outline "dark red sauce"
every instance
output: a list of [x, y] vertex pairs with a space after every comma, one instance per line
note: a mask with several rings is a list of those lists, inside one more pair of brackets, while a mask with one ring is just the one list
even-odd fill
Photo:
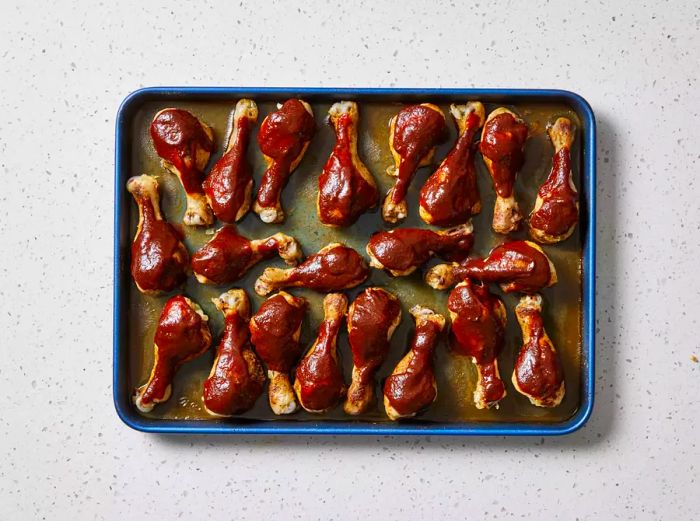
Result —
[[345, 388], [342, 371], [334, 355], [335, 347], [334, 343], [340, 328], [342, 317], [332, 320], [324, 320], [319, 329], [317, 344], [312, 354], [304, 358], [296, 369], [296, 380], [300, 385], [300, 398], [305, 408], [318, 411], [329, 409], [337, 404], [343, 396]]
[[[232, 225], [226, 225], [219, 230], [212, 239], [193, 255], [191, 263], [193, 271], [198, 274], [203, 275], [213, 283], [221, 285], [231, 283], [242, 277], [258, 257], [253, 254], [250, 244], [250, 240], [238, 233], [236, 227]], [[270, 254], [274, 253], [274, 249]]]
[[390, 345], [388, 334], [389, 329], [400, 314], [401, 310], [399, 302], [385, 291], [375, 288], [368, 288], [358, 295], [353, 303], [352, 312], [348, 318], [349, 343], [351, 347], [354, 366], [358, 369], [360, 376], [360, 382], [366, 384], [371, 382], [375, 371], [383, 364], [389, 351]]
[[404, 200], [409, 186], [414, 174], [422, 160], [426, 157], [435, 146], [445, 141], [447, 137], [447, 128], [445, 119], [440, 112], [422, 105], [413, 105], [403, 109], [397, 114], [394, 130], [392, 147], [401, 158], [398, 168], [398, 173], [396, 183], [392, 191], [392, 202], [397, 204]]
[[252, 342], [258, 354], [270, 370], [286, 373], [290, 371], [301, 355], [303, 349], [298, 339], [294, 341], [293, 337], [300, 327], [306, 310], [306, 302], [302, 299], [294, 297], [295, 305], [290, 304], [283, 296], [278, 294], [266, 300], [251, 320], [251, 326]]
[[204, 182], [203, 187], [213, 212], [222, 222], [235, 223], [237, 214], [245, 202], [246, 191], [252, 180], [252, 169], [246, 158], [246, 152], [250, 138], [253, 122], [247, 117], [240, 117], [236, 123], [237, 132], [235, 141], [227, 152], [217, 161]]
[[157, 362], [148, 385], [144, 391], [141, 400], [144, 405], [163, 398], [177, 368], [182, 364], [204, 353], [209, 347], [211, 339], [207, 329], [203, 332], [202, 318], [190, 305], [185, 297], [179, 295], [169, 299], [166, 303], [161, 314], [154, 338], [154, 342], [158, 350]]
[[218, 358], [213, 373], [204, 383], [203, 397], [206, 408], [217, 414], [228, 415], [240, 413], [250, 409], [263, 391], [265, 377], [261, 366], [250, 347], [249, 338], [248, 321], [237, 312], [226, 314], [223, 334], [217, 349]]
[[378, 232], [372, 235], [368, 244], [368, 249], [379, 262], [387, 269], [398, 271], [404, 271], [412, 267], [420, 266], [429, 260], [432, 254], [437, 254], [449, 260], [463, 259], [469, 252], [473, 244], [473, 235], [469, 233], [450, 235], [442, 235], [431, 230], [415, 228], [398, 228], [391, 231]]
[[570, 150], [565, 147], [554, 154], [552, 170], [546, 181], [539, 189], [538, 196], [544, 200], [542, 206], [530, 216], [530, 225], [534, 228], [545, 231], [548, 235], [557, 236], [565, 235], [571, 227], [575, 225], [578, 220], [578, 210], [577, 206], [578, 194], [570, 186], [569, 180], [571, 169]]
[[180, 172], [182, 185], [187, 193], [202, 193], [203, 172], [197, 168], [196, 155], [197, 148], [202, 149], [210, 153], [213, 149], [213, 141], [197, 118], [186, 110], [173, 108], [162, 111], [155, 117], [150, 127], [150, 132], [155, 150], [160, 157], [174, 166]]
[[473, 358], [478, 367], [485, 403], [497, 402], [504, 396], [505, 388], [496, 370], [495, 360], [503, 347], [504, 339], [505, 317], [497, 313], [503, 307], [499, 298], [489, 292], [487, 286], [473, 283], [468, 278], [463, 285], [456, 287], [450, 294], [448, 300], [448, 309], [458, 315], [453, 318], [450, 334], [450, 346], [454, 352]]
[[404, 372], [390, 375], [384, 383], [384, 393], [392, 407], [401, 415], [409, 415], [417, 412], [431, 404], [436, 399], [435, 379], [433, 365], [433, 358], [434, 350], [440, 335], [440, 329], [438, 325], [430, 321], [425, 321], [416, 325], [416, 329], [410, 350], [414, 354]]
[[524, 161], [524, 147], [528, 132], [527, 124], [519, 121], [510, 113], [502, 113], [489, 120], [485, 124], [480, 145], [482, 155], [492, 161], [491, 169], [495, 189], [498, 195], [505, 198], [512, 195], [515, 176]]
[[473, 112], [468, 115], [465, 130], [458, 138], [455, 144], [438, 169], [428, 179], [421, 189], [419, 197], [419, 204], [431, 217], [430, 223], [439, 226], [452, 226], [466, 222], [468, 218], [480, 211], [480, 196], [478, 191], [474, 160], [474, 137], [478, 131], [480, 119], [477, 113]]
[[462, 264], [462, 268], [457, 270], [461, 278], [470, 277], [483, 281], [501, 283], [504, 292], [512, 292], [535, 293], [550, 284], [551, 272], [547, 257], [541, 252], [532, 246], [526, 241], [512, 241], [494, 248], [486, 259], [468, 259]]
[[142, 218], [141, 229], [131, 246], [131, 273], [138, 286], [144, 291], [171, 291], [184, 282], [186, 275], [186, 269], [189, 260], [187, 251], [181, 241], [181, 236], [174, 227], [164, 220], [158, 220], [150, 198], [134, 194], [140, 207]]
[[314, 117], [308, 112], [300, 100], [291, 99], [286, 101], [280, 109], [267, 116], [263, 122], [259, 131], [257, 139], [262, 153], [271, 158], [272, 162], [263, 176], [257, 198], [259, 204], [264, 207], [272, 207], [276, 205], [281, 191], [287, 181], [293, 163], [313, 136], [315, 129]]
[[351, 135], [357, 131], [353, 128], [355, 124], [350, 114], [343, 114], [338, 119], [335, 126], [336, 134], [336, 144], [319, 177], [319, 193], [318, 204], [321, 223], [338, 226], [348, 226], [354, 223], [361, 214], [377, 204], [379, 193], [377, 188], [366, 180], [357, 170], [352, 158], [352, 148]]
[[525, 317], [530, 335], [528, 342], [522, 346], [516, 361], [514, 371], [518, 385], [523, 392], [529, 395], [545, 401], [549, 398], [553, 398], [564, 379], [563, 369], [559, 357], [555, 351], [550, 348], [550, 344], [545, 341], [543, 320], [541, 314], [536, 309], [528, 309], [517, 312], [520, 316]]
[[360, 284], [369, 276], [369, 269], [364, 259], [353, 249], [342, 245], [338, 245], [322, 253], [318, 253], [309, 257], [293, 271], [293, 276], [288, 280], [289, 284], [299, 280], [304, 280], [304, 287], [325, 292], [335, 291]]

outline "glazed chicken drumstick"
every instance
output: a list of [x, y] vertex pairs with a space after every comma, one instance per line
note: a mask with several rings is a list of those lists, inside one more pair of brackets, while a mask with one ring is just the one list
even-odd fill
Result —
[[539, 294], [531, 296], [523, 296], [516, 308], [516, 315], [523, 334], [523, 344], [516, 360], [512, 380], [514, 386], [518, 392], [528, 397], [532, 404], [542, 407], [554, 407], [560, 404], [565, 394], [565, 386], [563, 369], [557, 352], [551, 340], [545, 331], [541, 314], [542, 308], [542, 298]]
[[132, 195], [138, 206], [139, 212], [139, 220], [131, 251], [131, 273], [137, 288], [145, 294], [155, 294], [173, 290], [185, 280], [189, 257], [180, 235], [162, 216], [159, 204], [158, 185], [154, 177], [146, 175], [129, 178], [127, 189]]
[[305, 261], [298, 266], [290, 269], [266, 268], [255, 284], [255, 290], [258, 295], [265, 296], [274, 290], [290, 287], [302, 287], [321, 292], [330, 292], [354, 287], [365, 281], [369, 275], [369, 269], [364, 259], [353, 249], [338, 243], [330, 243], [317, 253], [308, 257]]
[[415, 228], [398, 228], [373, 234], [368, 243], [366, 250], [370, 258], [370, 266], [379, 269], [385, 269], [395, 276], [404, 276], [410, 274], [430, 259], [433, 255], [437, 255], [447, 260], [459, 261], [465, 259], [474, 243], [472, 223], [470, 222], [445, 231], [437, 231]]
[[229, 284], [239, 279], [253, 266], [262, 260], [270, 258], [277, 254], [289, 265], [296, 265], [303, 255], [300, 245], [294, 238], [281, 233], [277, 233], [267, 238], [256, 240], [251, 240], [239, 234], [235, 225], [226, 225], [217, 231], [213, 238], [193, 255], [191, 263], [194, 274], [200, 283], [220, 285]]
[[240, 99], [237, 104], [233, 114], [232, 128], [224, 154], [214, 165], [203, 183], [203, 189], [209, 204], [217, 218], [223, 222], [233, 223], [241, 219], [249, 210], [252, 198], [253, 184], [252, 169], [246, 155], [251, 134], [258, 117], [258, 110], [255, 102], [248, 99]]
[[424, 184], [419, 195], [419, 214], [424, 222], [438, 226], [454, 226], [467, 221], [470, 217], [479, 213], [481, 209], [481, 202], [477, 184], [476, 172], [474, 163], [475, 151], [474, 138], [484, 122], [485, 112], [483, 104], [479, 102], [469, 102], [464, 105], [451, 104], [450, 111], [458, 128], [459, 134], [456, 143], [437, 169]]
[[397, 298], [391, 293], [381, 288], [373, 287], [366, 289], [356, 297], [349, 309], [347, 321], [348, 334], [353, 360], [352, 380], [347, 393], [344, 409], [347, 414], [356, 415], [363, 413], [371, 406], [374, 400], [374, 375], [385, 360], [390, 347], [390, 340], [401, 319], [401, 307]]
[[285, 214], [280, 201], [282, 191], [292, 173], [300, 163], [308, 147], [315, 130], [315, 123], [312, 110], [309, 104], [299, 99], [291, 99], [278, 106], [278, 110], [268, 115], [263, 121], [258, 134], [258, 143], [268, 166], [262, 178], [253, 210], [264, 223], [279, 223], [285, 219]]
[[498, 402], [507, 395], [499, 373], [497, 357], [503, 348], [506, 319], [506, 310], [502, 301], [496, 296], [489, 292], [488, 287], [482, 283], [473, 283], [470, 279], [466, 279], [455, 287], [450, 294], [447, 305], [452, 323], [450, 331], [450, 346], [453, 352], [471, 358], [477, 369], [478, 378], [473, 397], [474, 403], [478, 409], [498, 407]]
[[210, 373], [203, 386], [203, 404], [208, 413], [214, 416], [226, 417], [241, 413], [251, 409], [263, 391], [265, 380], [263, 367], [250, 344], [250, 335], [248, 325], [250, 314], [249, 299], [242, 289], [232, 289], [211, 301], [224, 315], [224, 329]]
[[197, 304], [183, 296], [179, 295], [169, 299], [163, 308], [154, 337], [154, 362], [148, 381], [142, 386], [136, 390], [133, 400], [137, 408], [144, 413], [152, 410], [155, 404], [167, 401], [171, 394], [173, 377], [179, 367], [183, 364], [203, 354], [209, 349], [212, 339], [208, 324], [208, 318]]
[[428, 103], [414, 105], [404, 108], [390, 120], [390, 128], [389, 143], [395, 166], [390, 168], [387, 173], [396, 177], [395, 183], [388, 193], [383, 203], [382, 214], [385, 221], [391, 223], [395, 223], [405, 218], [408, 214], [406, 198], [407, 192], [416, 170], [420, 167], [429, 165], [432, 160], [436, 146], [445, 140], [447, 136], [447, 128], [444, 115], [438, 106]]
[[347, 310], [347, 299], [344, 295], [337, 293], [330, 293], [323, 300], [324, 319], [319, 328], [316, 340], [297, 367], [294, 388], [300, 404], [307, 412], [318, 413], [324, 412], [334, 407], [341, 399], [345, 391], [342, 370], [338, 359], [337, 346], [337, 337]]
[[528, 133], [528, 127], [522, 119], [510, 110], [500, 107], [489, 114], [483, 128], [480, 144], [480, 151], [492, 179], [496, 195], [492, 227], [498, 233], [508, 233], [517, 229], [522, 218], [514, 193], [514, 185], [517, 173], [524, 163], [524, 148]]
[[183, 219], [184, 225], [205, 226], [214, 223], [214, 218], [205, 196], [202, 186], [204, 177], [203, 173], [214, 146], [213, 133], [210, 127], [186, 110], [167, 107], [156, 114], [150, 126], [150, 133], [155, 150], [161, 160], [163, 166], [178, 177], [185, 191], [187, 205]]
[[578, 221], [579, 204], [571, 167], [571, 146], [573, 142], [574, 136], [570, 120], [562, 117], [557, 119], [553, 126], [548, 128], [548, 134], [554, 146], [555, 150], [551, 172], [543, 185], [539, 189], [534, 207], [529, 217], [529, 231], [531, 236], [539, 242], [547, 244], [557, 243], [566, 239], [572, 234]]
[[379, 194], [375, 180], [359, 157], [357, 150], [357, 129], [359, 116], [357, 103], [344, 101], [332, 105], [329, 111], [330, 122], [334, 127], [336, 135], [336, 144], [319, 177], [319, 190], [317, 198], [317, 210], [320, 220], [323, 225], [344, 227], [352, 225], [367, 210], [377, 205]]
[[429, 309], [421, 306], [414, 306], [410, 311], [415, 321], [415, 332], [408, 352], [398, 364], [384, 384], [384, 404], [387, 415], [392, 420], [414, 416], [434, 402], [437, 397], [437, 385], [434, 373], [434, 351], [445, 324], [445, 318]]
[[251, 340], [259, 356], [267, 366], [267, 374], [270, 381], [269, 388], [269, 400], [270, 406], [274, 413], [280, 415], [293, 413], [298, 409], [289, 375], [292, 368], [302, 354], [302, 347], [299, 341], [303, 319], [307, 306], [305, 299], [293, 296], [288, 293], [281, 291], [264, 302], [250, 321]]
[[519, 292], [530, 294], [535, 293], [546, 287], [551, 286], [557, 282], [556, 271], [551, 261], [540, 246], [530, 241], [510, 241], [494, 248], [485, 259], [469, 258], [461, 263], [443, 264], [436, 265], [426, 272], [425, 280], [427, 284], [436, 289], [445, 289], [468, 277], [481, 281], [499, 283], [504, 293]]

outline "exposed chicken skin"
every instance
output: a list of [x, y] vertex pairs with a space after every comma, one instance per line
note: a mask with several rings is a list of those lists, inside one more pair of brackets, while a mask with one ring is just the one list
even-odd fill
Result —
[[269, 388], [269, 400], [270, 406], [274, 413], [279, 415], [294, 413], [297, 409], [297, 405], [289, 375], [290, 371], [301, 355], [302, 347], [299, 341], [302, 323], [307, 306], [305, 299], [293, 296], [288, 293], [281, 291], [264, 302], [250, 321], [251, 340], [259, 356], [267, 366], [267, 373], [270, 381]]
[[359, 157], [357, 151], [357, 129], [359, 116], [357, 103], [344, 101], [332, 105], [329, 111], [330, 121], [334, 127], [336, 135], [336, 144], [319, 177], [319, 190], [317, 200], [317, 210], [321, 223], [330, 226], [349, 226], [355, 222], [359, 216], [377, 204], [380, 195], [375, 180]]
[[523, 296], [516, 308], [516, 315], [523, 334], [523, 344], [517, 357], [512, 378], [513, 385], [518, 392], [528, 397], [533, 405], [543, 407], [555, 407], [561, 403], [565, 393], [565, 386], [563, 369], [555, 347], [545, 331], [541, 314], [542, 308], [542, 298], [539, 294], [531, 296]]
[[444, 115], [438, 106], [428, 103], [406, 107], [391, 119], [389, 141], [391, 152], [396, 166], [390, 168], [386, 173], [396, 177], [396, 181], [384, 200], [382, 211], [382, 216], [386, 222], [395, 223], [405, 218], [408, 214], [406, 198], [408, 188], [417, 169], [423, 166], [427, 166], [431, 163], [436, 146], [445, 140], [447, 136], [447, 128]]
[[322, 292], [336, 291], [354, 287], [365, 281], [369, 274], [369, 270], [365, 261], [355, 250], [339, 243], [331, 243], [324, 247], [316, 254], [310, 256], [297, 267], [288, 269], [266, 268], [255, 284], [255, 290], [258, 295], [265, 296], [274, 290], [290, 287], [303, 287]]
[[570, 119], [561, 117], [557, 119], [555, 123], [548, 128], [548, 134], [554, 146], [555, 150], [551, 172], [543, 185], [539, 189], [534, 207], [529, 217], [529, 231], [531, 236], [539, 242], [547, 244], [557, 243], [566, 239], [572, 234], [578, 221], [579, 204], [577, 191], [573, 182], [573, 176], [571, 168], [571, 146], [574, 139], [574, 135]]
[[370, 258], [370, 266], [379, 269], [385, 269], [395, 276], [404, 276], [410, 274], [436, 254], [447, 260], [463, 260], [468, 254], [474, 242], [472, 224], [470, 222], [451, 229], [442, 231], [414, 228], [398, 228], [373, 234], [368, 243], [366, 250]]
[[478, 378], [473, 397], [477, 409], [498, 407], [498, 402], [507, 395], [499, 373], [497, 357], [503, 348], [506, 319], [506, 310], [502, 301], [496, 296], [490, 293], [487, 286], [481, 283], [474, 284], [470, 279], [466, 279], [455, 287], [450, 294], [447, 305], [452, 323], [450, 334], [450, 345], [453, 352], [470, 357], [477, 368]]
[[459, 134], [456, 143], [435, 172], [430, 176], [421, 189], [419, 197], [419, 213], [424, 222], [438, 226], [454, 226], [467, 221], [470, 217], [479, 213], [481, 209], [481, 202], [478, 189], [474, 161], [475, 149], [474, 138], [484, 122], [485, 112], [483, 104], [479, 102], [469, 102], [464, 105], [451, 104], [450, 111], [458, 128]]
[[300, 404], [307, 412], [318, 413], [324, 412], [334, 407], [341, 399], [345, 391], [342, 370], [338, 359], [337, 346], [337, 336], [347, 311], [347, 299], [344, 295], [337, 293], [330, 293], [323, 300], [324, 319], [319, 328], [316, 340], [297, 367], [294, 388]]
[[410, 311], [415, 320], [415, 331], [409, 350], [386, 380], [384, 386], [384, 406], [387, 414], [392, 421], [401, 418], [412, 417], [433, 403], [437, 397], [437, 385], [434, 373], [434, 351], [445, 324], [445, 318], [429, 309], [421, 306], [414, 306]]
[[501, 106], [489, 114], [483, 128], [480, 144], [480, 149], [485, 163], [490, 173], [496, 193], [496, 199], [492, 227], [498, 233], [508, 233], [517, 229], [522, 218], [513, 190], [516, 176], [524, 161], [524, 148], [528, 133], [528, 128], [525, 122], [513, 112]]
[[246, 157], [246, 153], [253, 128], [258, 116], [258, 109], [254, 101], [247, 99], [240, 99], [237, 104], [233, 114], [232, 128], [226, 149], [221, 158], [217, 161], [204, 181], [203, 187], [208, 203], [219, 220], [228, 223], [233, 223], [239, 220], [248, 212], [251, 203], [253, 187], [252, 168]]
[[267, 238], [256, 240], [251, 240], [239, 234], [235, 225], [226, 225], [217, 231], [213, 238], [193, 255], [191, 263], [194, 274], [199, 282], [205, 284], [225, 285], [234, 282], [240, 278], [253, 266], [262, 260], [270, 258], [277, 254], [289, 265], [295, 265], [302, 259], [302, 250], [296, 239], [279, 232]]
[[315, 130], [315, 123], [312, 110], [309, 104], [301, 100], [291, 99], [278, 106], [278, 110], [268, 115], [263, 121], [258, 134], [258, 143], [268, 166], [262, 178], [256, 200], [253, 206], [253, 211], [258, 214], [263, 222], [270, 223], [279, 223], [285, 219], [285, 214], [280, 202], [282, 190], [286, 184], [290, 175], [297, 167], [301, 161], [308, 147]]
[[139, 220], [134, 240], [131, 249], [131, 273], [137, 288], [144, 294], [155, 294], [173, 290], [185, 280], [189, 257], [187, 250], [182, 242], [180, 234], [162, 216], [159, 204], [158, 185], [154, 177], [146, 175], [129, 178], [127, 189], [132, 195], [138, 206], [139, 212]]
[[551, 261], [540, 246], [530, 241], [512, 241], [495, 247], [485, 259], [469, 258], [461, 263], [443, 264], [436, 265], [427, 272], [425, 278], [427, 284], [436, 289], [445, 289], [468, 277], [486, 282], [498, 282], [505, 293], [520, 292], [529, 294], [537, 292], [556, 283], [557, 279], [556, 271]]
[[244, 412], [250, 409], [263, 391], [265, 380], [264, 370], [258, 358], [251, 348], [248, 324], [250, 313], [249, 299], [242, 289], [232, 289], [211, 301], [224, 315], [224, 329], [210, 374], [203, 386], [203, 402], [208, 414], [225, 417]]
[[214, 218], [205, 196], [202, 186], [204, 177], [203, 173], [214, 146], [213, 133], [210, 127], [186, 110], [173, 108], [166, 108], [155, 115], [150, 127], [150, 133], [156, 153], [161, 157], [162, 165], [178, 177], [185, 191], [187, 205], [183, 220], [185, 225], [204, 226], [214, 223]]
[[344, 409], [347, 414], [356, 415], [363, 413], [371, 406], [374, 399], [374, 375], [386, 358], [390, 347], [390, 340], [401, 319], [401, 307], [397, 297], [382, 288], [373, 287], [366, 289], [356, 297], [349, 309], [347, 322], [348, 336], [353, 358], [352, 380], [348, 391]]
[[171, 394], [173, 377], [179, 367], [183, 364], [201, 355], [209, 349], [212, 339], [208, 324], [208, 318], [197, 304], [183, 296], [179, 295], [171, 298], [166, 302], [161, 314], [154, 338], [154, 361], [150, 377], [144, 385], [137, 389], [133, 399], [136, 406], [141, 412], [148, 412], [152, 410], [155, 404], [167, 401]]

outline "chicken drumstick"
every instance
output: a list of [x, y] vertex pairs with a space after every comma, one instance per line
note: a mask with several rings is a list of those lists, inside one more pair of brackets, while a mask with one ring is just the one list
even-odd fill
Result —
[[579, 202], [571, 168], [571, 153], [570, 149], [573, 142], [574, 136], [570, 120], [562, 117], [557, 119], [555, 123], [547, 130], [555, 149], [551, 171], [546, 181], [539, 189], [534, 207], [529, 217], [529, 231], [531, 236], [539, 242], [547, 244], [557, 243], [566, 239], [572, 234], [578, 221]]
[[249, 299], [242, 289], [232, 289], [211, 301], [224, 315], [224, 329], [210, 374], [203, 386], [203, 403], [207, 412], [214, 416], [226, 417], [241, 413], [251, 409], [262, 392], [265, 381], [265, 375], [261, 363], [251, 347], [248, 325], [250, 314]]
[[197, 304], [183, 296], [179, 295], [171, 298], [166, 302], [161, 314], [154, 338], [154, 360], [152, 370], [148, 380], [145, 384], [136, 390], [133, 400], [137, 408], [144, 413], [152, 410], [155, 404], [167, 401], [171, 394], [173, 377], [179, 367], [183, 364], [201, 355], [209, 349], [212, 339], [208, 324], [208, 317]]
[[214, 217], [208, 204], [202, 187], [203, 173], [214, 146], [213, 133], [210, 127], [186, 110], [174, 108], [166, 108], [156, 114], [150, 126], [150, 133], [154, 147], [164, 167], [169, 170], [178, 177], [185, 191], [187, 206], [183, 219], [184, 225], [207, 226], [214, 222]]
[[506, 319], [506, 310], [502, 301], [496, 296], [489, 292], [488, 287], [482, 283], [474, 284], [470, 279], [466, 279], [455, 287], [450, 294], [447, 303], [452, 323], [450, 334], [450, 345], [453, 352], [470, 357], [477, 368], [478, 379], [473, 396], [474, 402], [478, 409], [498, 407], [498, 402], [507, 394], [499, 373], [497, 356], [503, 348]]
[[295, 268], [286, 269], [274, 268], [266, 268], [255, 284], [255, 290], [258, 295], [264, 296], [276, 289], [291, 287], [303, 287], [322, 292], [336, 291], [354, 287], [364, 282], [370, 273], [365, 260], [353, 249], [338, 243], [330, 243], [317, 253], [308, 257], [305, 261]]
[[386, 358], [390, 345], [390, 340], [401, 319], [401, 307], [397, 298], [391, 293], [381, 288], [373, 287], [366, 289], [356, 297], [349, 309], [347, 322], [348, 336], [353, 358], [352, 380], [348, 391], [344, 409], [347, 414], [356, 415], [363, 413], [371, 406], [374, 399], [374, 375]]
[[292, 413], [296, 411], [297, 405], [289, 375], [292, 368], [299, 358], [302, 352], [302, 347], [299, 341], [302, 323], [307, 306], [305, 299], [293, 296], [288, 293], [281, 291], [264, 302], [250, 321], [251, 340], [259, 356], [267, 366], [267, 373], [270, 381], [269, 388], [269, 400], [270, 406], [274, 413], [279, 415]]
[[321, 223], [330, 226], [351, 226], [359, 216], [377, 204], [379, 195], [375, 180], [359, 157], [357, 151], [357, 129], [359, 116], [357, 103], [344, 101], [332, 105], [329, 111], [330, 121], [334, 127], [336, 135], [336, 144], [319, 177], [319, 190], [317, 198], [317, 210]]
[[132, 195], [138, 206], [139, 212], [139, 220], [131, 251], [131, 273], [137, 288], [144, 294], [156, 294], [173, 290], [185, 280], [189, 256], [178, 231], [162, 217], [159, 204], [158, 185], [154, 177], [146, 175], [129, 178], [127, 189]]
[[483, 104], [479, 102], [469, 102], [464, 105], [451, 104], [450, 110], [460, 133], [454, 146], [435, 172], [426, 181], [419, 194], [419, 213], [424, 222], [438, 226], [454, 226], [467, 221], [470, 217], [479, 213], [481, 209], [481, 202], [478, 189], [474, 159], [475, 151], [474, 138], [484, 121], [485, 111]]
[[256, 240], [251, 240], [239, 234], [235, 225], [226, 225], [217, 231], [213, 238], [193, 255], [191, 263], [194, 274], [200, 283], [222, 285], [229, 284], [239, 279], [253, 266], [262, 260], [270, 258], [277, 253], [288, 265], [296, 265], [302, 256], [301, 247], [295, 239], [282, 233], [277, 233], [267, 238]]
[[388, 193], [383, 203], [382, 214], [385, 221], [391, 223], [395, 223], [405, 218], [408, 214], [406, 198], [408, 188], [416, 171], [420, 167], [429, 165], [432, 160], [436, 146], [447, 138], [447, 128], [444, 115], [438, 106], [428, 103], [406, 107], [390, 120], [390, 129], [389, 142], [395, 165], [386, 172], [396, 177], [395, 183]]

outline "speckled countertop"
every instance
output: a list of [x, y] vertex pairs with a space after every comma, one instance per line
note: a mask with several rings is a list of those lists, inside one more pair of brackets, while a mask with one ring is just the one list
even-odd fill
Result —
[[[501, 6], [492, 3], [400, 2], [401, 7], [305, 2], [300, 9], [288, 2], [195, 2], [182, 9], [171, 2], [61, 2], [61, 9], [7, 0], [0, 7], [0, 300], [0, 519], [118, 519], [135, 512], [164, 519], [245, 518], [354, 519], [380, 515], [385, 518], [694, 519], [700, 517], [698, 432], [700, 367], [690, 356], [700, 356], [698, 312], [700, 305], [699, 129], [700, 11], [696, 2], [570, 5], [556, 2]], [[597, 115], [599, 132], [597, 352], [596, 406], [590, 423], [576, 434], [558, 439], [164, 437], [141, 434], [124, 427], [113, 410], [111, 388], [112, 197], [114, 116], [120, 100], [132, 89], [156, 84], [308, 86], [553, 87], [575, 90], [589, 100]]]

